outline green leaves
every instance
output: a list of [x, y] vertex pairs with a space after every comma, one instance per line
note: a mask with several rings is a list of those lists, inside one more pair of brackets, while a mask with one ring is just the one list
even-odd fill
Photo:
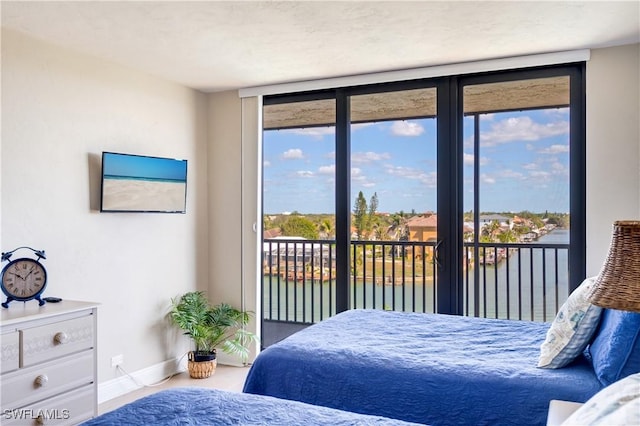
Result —
[[319, 234], [315, 224], [310, 220], [304, 217], [291, 215], [281, 226], [282, 236], [298, 236], [313, 240], [318, 239]]
[[179, 298], [171, 300], [171, 307], [170, 316], [173, 323], [181, 329], [194, 341], [197, 351], [212, 351], [218, 347], [228, 353], [240, 356], [243, 361], [247, 359], [249, 352], [248, 345], [252, 342], [258, 342], [257, 336], [243, 328], [247, 325], [251, 317], [250, 313], [241, 311], [226, 303], [211, 306], [203, 292], [188, 292]]

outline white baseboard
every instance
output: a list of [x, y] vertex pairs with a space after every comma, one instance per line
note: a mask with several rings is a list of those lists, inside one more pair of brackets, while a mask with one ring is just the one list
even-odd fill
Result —
[[[123, 376], [98, 384], [98, 404], [108, 401], [148, 385], [157, 383], [170, 376], [187, 370], [187, 359], [184, 355], [151, 366], [135, 372], [122, 373]], [[240, 367], [245, 366], [237, 358], [223, 353], [219, 353], [217, 361], [218, 365], [226, 365]]]
[[[120, 377], [98, 384], [98, 405], [104, 402], [141, 388], [145, 385], [154, 384], [172, 375], [186, 370], [186, 363], [185, 358], [181, 357], [168, 360], [134, 372], [128, 372], [130, 375], [124, 374]], [[178, 364], [182, 359], [184, 362]]]

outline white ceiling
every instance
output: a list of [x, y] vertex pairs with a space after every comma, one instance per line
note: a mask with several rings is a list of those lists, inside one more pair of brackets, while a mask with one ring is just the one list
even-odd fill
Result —
[[1, 2], [2, 26], [67, 48], [112, 61], [206, 92], [273, 84], [531, 54], [636, 43], [640, 41], [640, 1], [600, 2], [534, 1], [415, 1], [411, 2], [319, 1], [258, 2], [238, 1], [138, 1], [10, 2]]

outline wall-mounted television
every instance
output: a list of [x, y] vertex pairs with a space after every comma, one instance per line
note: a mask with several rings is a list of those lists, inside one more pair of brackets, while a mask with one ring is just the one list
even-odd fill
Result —
[[187, 160], [108, 152], [102, 152], [102, 159], [101, 212], [146, 212], [169, 213], [186, 213], [187, 165]]

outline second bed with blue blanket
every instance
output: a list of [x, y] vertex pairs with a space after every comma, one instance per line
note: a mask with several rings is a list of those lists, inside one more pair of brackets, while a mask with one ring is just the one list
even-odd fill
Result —
[[554, 370], [536, 368], [541, 344], [544, 340], [549, 324], [524, 321], [494, 320], [444, 315], [389, 312], [377, 310], [350, 310], [305, 329], [264, 350], [255, 360], [245, 383], [244, 392], [273, 396], [360, 413], [372, 414], [436, 426], [453, 424], [494, 425], [545, 424], [550, 399], [584, 402], [602, 388], [590, 364], [582, 357], [566, 368]]
[[221, 426], [231, 425], [254, 426], [377, 426], [411, 426], [411, 424], [397, 420], [346, 412], [325, 407], [314, 406], [297, 402], [256, 395], [251, 395], [207, 388], [187, 387], [164, 390], [137, 400], [86, 422], [82, 426], [161, 426], [184, 425]]

